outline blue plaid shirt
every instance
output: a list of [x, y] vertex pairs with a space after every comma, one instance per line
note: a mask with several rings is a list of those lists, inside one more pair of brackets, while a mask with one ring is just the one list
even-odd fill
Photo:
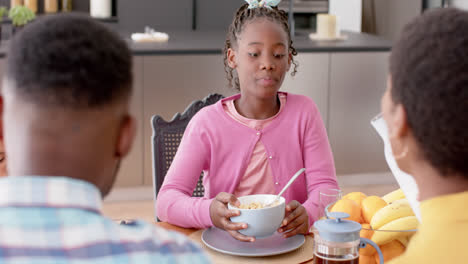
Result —
[[130, 225], [120, 225], [100, 214], [102, 201], [100, 193], [94, 185], [83, 181], [68, 178], [32, 176], [24, 177], [15, 176], [0, 178], [0, 263], [28, 263], [32, 264], [91, 263], [107, 264], [114, 263], [209, 263], [208, 259], [201, 251], [199, 247], [182, 235], [162, 229], [144, 222], [137, 221]]

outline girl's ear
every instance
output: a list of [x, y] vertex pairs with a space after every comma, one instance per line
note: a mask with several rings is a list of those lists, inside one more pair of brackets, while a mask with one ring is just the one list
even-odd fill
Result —
[[227, 61], [230, 68], [234, 69], [237, 67], [236, 58], [237, 60], [236, 53], [232, 48], [231, 48], [229, 48], [227, 52]]
[[291, 52], [289, 52], [288, 57], [288, 64], [287, 71], [289, 71], [292, 63], [293, 56]]

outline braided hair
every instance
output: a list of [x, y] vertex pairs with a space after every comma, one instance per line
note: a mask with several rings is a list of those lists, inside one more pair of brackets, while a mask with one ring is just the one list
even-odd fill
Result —
[[[229, 67], [227, 53], [230, 48], [234, 48], [237, 44], [238, 37], [242, 32], [246, 23], [258, 18], [265, 18], [279, 23], [287, 34], [289, 42], [288, 49], [289, 53], [296, 57], [297, 51], [293, 46], [293, 42], [290, 35], [290, 30], [288, 22], [288, 18], [286, 12], [275, 7], [270, 8], [260, 7], [250, 9], [248, 8], [249, 4], [244, 4], [238, 9], [230, 26], [226, 37], [225, 46], [223, 50], [224, 62], [224, 68], [228, 81], [228, 85], [230, 88], [234, 87], [235, 89], [240, 90], [239, 80], [237, 76], [235, 76], [233, 68]], [[294, 76], [297, 72], [298, 65], [292, 56], [292, 62], [294, 66], [291, 76]]]

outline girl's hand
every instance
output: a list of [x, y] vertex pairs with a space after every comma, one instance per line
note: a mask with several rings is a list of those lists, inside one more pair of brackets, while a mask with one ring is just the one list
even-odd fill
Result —
[[293, 236], [297, 234], [308, 234], [309, 227], [309, 223], [308, 216], [306, 209], [297, 201], [293, 199], [286, 207], [286, 216], [283, 221], [281, 226], [278, 230], [278, 232], [283, 233], [285, 238]]
[[255, 237], [250, 237], [243, 235], [236, 230], [248, 228], [246, 223], [235, 223], [231, 222], [229, 218], [240, 215], [240, 210], [229, 210], [226, 204], [230, 203], [235, 206], [240, 206], [240, 203], [234, 195], [224, 192], [220, 192], [215, 198], [212, 202], [210, 206], [210, 216], [212, 221], [215, 226], [221, 229], [225, 230], [235, 238], [241, 241], [247, 242], [251, 242], [255, 241]]

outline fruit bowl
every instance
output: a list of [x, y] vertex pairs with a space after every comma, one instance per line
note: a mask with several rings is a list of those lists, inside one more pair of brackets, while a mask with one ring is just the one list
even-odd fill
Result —
[[362, 230], [373, 233], [372, 238], [373, 239], [378, 241], [378, 246], [383, 245], [392, 241], [393, 240], [398, 240], [406, 247], [408, 243], [410, 238], [419, 230], [417, 229], [396, 230], [392, 230], [374, 229], [370, 228], [362, 227]]
[[[399, 189], [380, 197], [374, 195], [368, 196], [361, 192], [352, 192], [347, 194], [337, 201], [327, 206], [332, 211], [339, 211], [348, 213], [351, 217], [347, 220], [352, 220], [358, 222], [362, 225], [360, 236], [371, 240], [379, 246], [383, 254], [385, 262], [389, 261], [394, 258], [404, 253], [411, 238], [417, 231], [419, 222], [403, 192]], [[359, 250], [360, 258], [360, 263], [379, 263], [378, 256], [374, 248], [367, 246]]]
[[[380, 241], [378, 244], [379, 247], [382, 252], [384, 258], [384, 262], [387, 262], [399, 256], [404, 253], [412, 236], [417, 232], [417, 229], [397, 230], [386, 230], [367, 228], [363, 227], [361, 230], [361, 236], [365, 236], [370, 237], [375, 243], [375, 240]], [[363, 260], [362, 262], [360, 258], [360, 263], [379, 263], [378, 255], [375, 250], [375, 249], [369, 246], [364, 247], [360, 249], [360, 256]], [[368, 262], [367, 259], [372, 259]]]

